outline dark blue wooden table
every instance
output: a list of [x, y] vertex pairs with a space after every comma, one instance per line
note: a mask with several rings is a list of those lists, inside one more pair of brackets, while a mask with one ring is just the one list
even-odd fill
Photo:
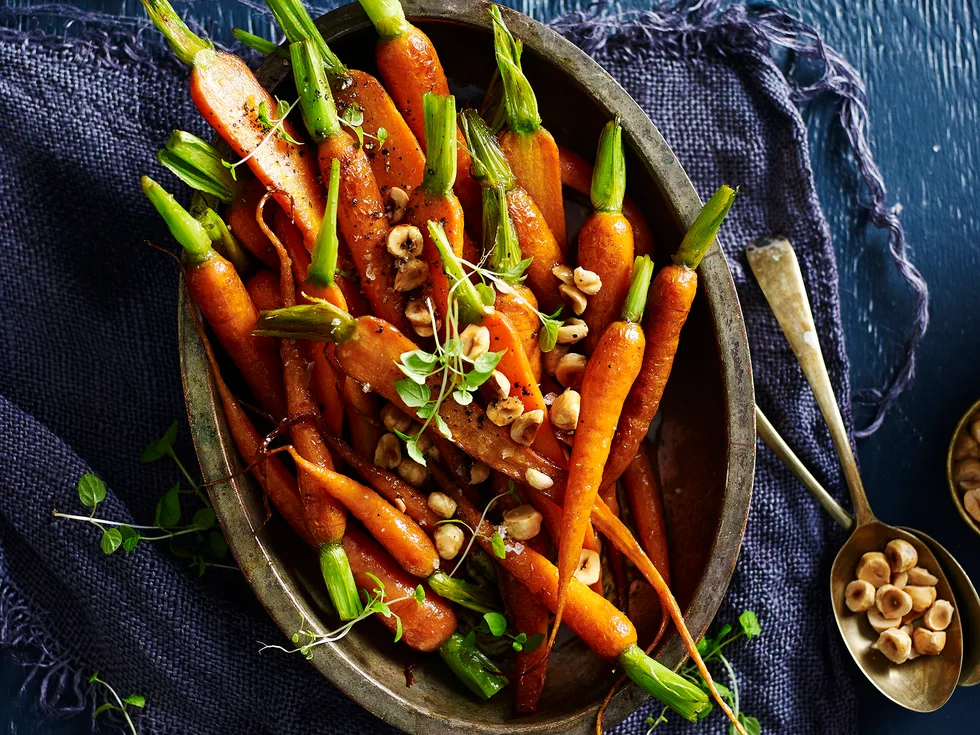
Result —
[[[900, 206], [914, 261], [931, 286], [931, 324], [920, 348], [917, 376], [877, 434], [858, 443], [864, 480], [874, 509], [885, 522], [914, 525], [939, 539], [960, 560], [974, 579], [980, 581], [980, 538], [970, 531], [955, 512], [945, 484], [944, 465], [949, 438], [959, 416], [980, 394], [980, 211], [973, 196], [980, 188], [980, 84], [977, 0], [781, 0], [783, 5], [800, 13], [863, 74], [868, 86], [874, 150], [890, 190], [890, 203]], [[913, 310], [913, 298], [886, 256], [884, 237], [872, 229], [854, 203], [862, 193], [832, 108], [817, 101], [805, 111], [810, 130], [811, 155], [820, 197], [834, 236], [841, 274], [842, 310], [854, 389], [880, 386], [900, 357]], [[940, 712], [929, 715], [913, 715], [885, 700], [861, 679], [859, 686], [863, 734], [980, 733], [980, 687], [959, 690]], [[53, 723], [35, 713], [36, 685], [18, 697], [25, 671], [11, 656], [0, 657], [0, 711], [7, 733], [75, 734], [91, 731], [88, 716]], [[76, 0], [77, 5], [109, 13], [139, 13], [136, 0]], [[221, 0], [205, 0], [194, 8], [204, 18]], [[223, 13], [222, 26], [247, 25], [249, 20]], [[11, 5], [40, 4], [40, 0], [2, 0]], [[865, 419], [857, 406], [858, 423]], [[649, 5], [641, 0], [625, 5]], [[528, 10], [539, 3], [527, 0]]]

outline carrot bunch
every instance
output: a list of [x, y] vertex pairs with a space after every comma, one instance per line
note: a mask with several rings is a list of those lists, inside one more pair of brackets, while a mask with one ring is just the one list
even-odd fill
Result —
[[[671, 591], [666, 527], [654, 462], [642, 443], [660, 399], [696, 288], [696, 268], [731, 205], [732, 191], [723, 186], [692, 227], [672, 263], [654, 274], [650, 228], [626, 193], [624, 131], [617, 117], [602, 130], [594, 166], [559, 145], [544, 126], [518, 42], [497, 6], [490, 6], [496, 74], [493, 127], [471, 108], [459, 112], [432, 39], [407, 20], [397, 0], [359, 0], [379, 35], [375, 55], [380, 79], [346, 66], [327, 44], [300, 0], [267, 0], [289, 43], [280, 48], [249, 34], [236, 33], [253, 47], [289, 60], [298, 97], [292, 102], [274, 99], [241, 60], [193, 34], [165, 0], [142, 0], [151, 18], [190, 69], [191, 97], [237, 159], [232, 161], [197, 136], [175, 131], [159, 154], [160, 162], [195, 190], [189, 212], [148, 176], [143, 189], [183, 249], [186, 288], [263, 415], [251, 418], [222, 375], [206, 333], [200, 329], [221, 403], [240, 455], [274, 507], [317, 554], [329, 597], [345, 627], [321, 637], [303, 631], [296, 650], [309, 654], [370, 616], [418, 651], [437, 652], [476, 697], [488, 700], [513, 679], [517, 712], [535, 712], [547, 679], [550, 651], [561, 622], [649, 693], [693, 722], [710, 711], [709, 693], [743, 731], [715, 687]], [[660, 665], [638, 646], [637, 626], [656, 640], [672, 620], [705, 680], [704, 689]], [[593, 208], [577, 234], [566, 225], [563, 186], [588, 193]], [[492, 661], [481, 650], [482, 637], [504, 635], [513, 640], [514, 664]], [[483, 618], [480, 636], [457, 630], [461, 607]], [[644, 584], [660, 604], [633, 609], [635, 586]], [[636, 535], [620, 515], [619, 477]], [[611, 569], [615, 594], [603, 586], [603, 569]], [[486, 575], [489, 559], [500, 568]]]

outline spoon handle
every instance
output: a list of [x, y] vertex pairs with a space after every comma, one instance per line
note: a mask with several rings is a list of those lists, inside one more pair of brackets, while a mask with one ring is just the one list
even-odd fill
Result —
[[797, 358], [828, 426], [832, 441], [842, 464], [859, 526], [875, 520], [869, 505], [824, 361], [798, 261], [791, 244], [786, 239], [775, 239], [763, 243], [753, 243], [746, 250], [748, 262], [781, 328]]

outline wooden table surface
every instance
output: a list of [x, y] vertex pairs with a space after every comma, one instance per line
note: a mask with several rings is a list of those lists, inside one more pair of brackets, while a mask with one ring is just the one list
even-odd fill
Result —
[[[979, 0], [776, 0], [805, 18], [861, 72], [868, 86], [872, 146], [889, 188], [890, 204], [900, 206], [912, 257], [931, 287], [930, 327], [921, 345], [916, 379], [875, 435], [858, 443], [865, 485], [876, 513], [886, 522], [916, 526], [942, 541], [980, 583], [980, 537], [970, 531], [955, 512], [945, 483], [944, 464], [949, 438], [959, 416], [980, 396], [980, 212], [970, 192], [980, 191], [980, 77]], [[834, 238], [841, 274], [842, 311], [854, 389], [879, 387], [900, 358], [912, 314], [913, 298], [887, 257], [885, 237], [869, 225], [855, 202], [862, 193], [832, 106], [817, 100], [804, 111], [810, 130], [811, 155], [820, 198]], [[861, 705], [861, 732], [876, 735], [911, 735], [926, 731], [936, 733], [980, 733], [980, 687], [959, 690], [941, 711], [928, 715], [912, 714], [888, 702], [856, 675]], [[0, 712], [6, 733], [82, 733], [90, 730], [87, 716], [52, 722], [36, 714], [36, 684], [18, 697], [25, 671], [10, 655], [0, 656]], [[136, 0], [75, 0], [75, 4], [109, 13], [137, 13]], [[204, 18], [221, 0], [205, 0], [194, 7]], [[246, 25], [248, 17], [230, 19], [225, 11], [222, 26]], [[43, 0], [1, 0], [8, 5], [40, 4]]]

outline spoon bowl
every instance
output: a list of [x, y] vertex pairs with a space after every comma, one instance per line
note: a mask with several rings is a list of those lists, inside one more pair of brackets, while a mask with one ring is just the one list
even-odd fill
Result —
[[[857, 664], [877, 689], [894, 702], [913, 711], [926, 713], [937, 710], [950, 698], [959, 680], [963, 658], [963, 640], [958, 603], [935, 555], [919, 536], [876, 520], [856, 528], [839, 552], [832, 566], [830, 587], [836, 621], [847, 648]], [[937, 599], [949, 600], [954, 605], [954, 615], [946, 631], [946, 644], [940, 655], [919, 657], [900, 665], [892, 662], [872, 647], [878, 636], [868, 621], [867, 614], [849, 611], [845, 603], [845, 588], [856, 576], [856, 567], [863, 554], [883, 550], [888, 541], [901, 538], [911, 544], [919, 555], [918, 565], [927, 569], [937, 577]]]

